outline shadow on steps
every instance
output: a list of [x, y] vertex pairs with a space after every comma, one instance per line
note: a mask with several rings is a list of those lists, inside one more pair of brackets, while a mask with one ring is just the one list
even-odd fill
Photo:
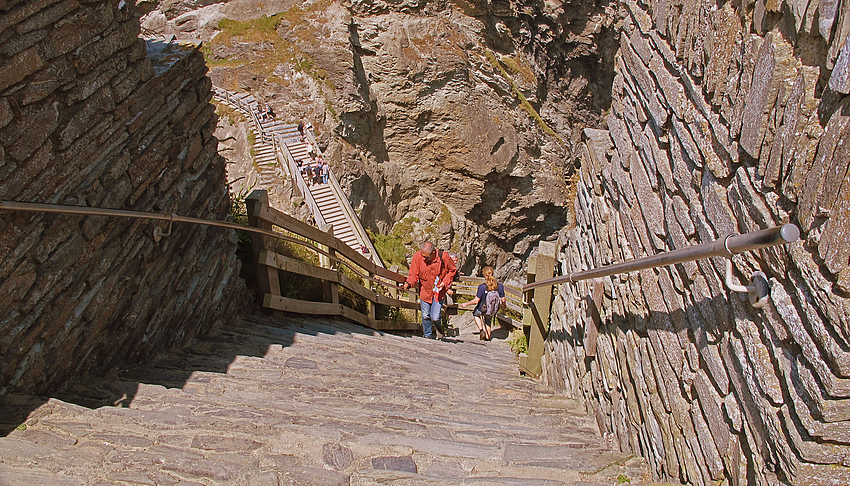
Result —
[[226, 373], [237, 356], [265, 357], [271, 346], [289, 347], [292, 343], [296, 333], [309, 335], [328, 334], [373, 334], [371, 330], [344, 322], [296, 317], [269, 317], [257, 315], [241, 316], [236, 323], [222, 328], [212, 335], [198, 336], [186, 347], [165, 351], [150, 362], [125, 364], [119, 368], [104, 370], [98, 374], [83, 375], [67, 383], [60, 389], [46, 396], [35, 396], [20, 394], [0, 395], [0, 437], [4, 437], [24, 423], [32, 412], [52, 398], [93, 409], [106, 406], [127, 407], [133, 401], [140, 383], [162, 386], [168, 388], [182, 388], [194, 372]]

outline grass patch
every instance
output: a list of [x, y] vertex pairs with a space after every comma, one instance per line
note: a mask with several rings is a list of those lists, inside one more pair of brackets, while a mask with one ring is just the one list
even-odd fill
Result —
[[506, 341], [510, 346], [513, 352], [517, 355], [528, 352], [528, 346], [527, 339], [524, 332], [519, 329], [515, 329], [511, 331], [509, 338]]
[[244, 21], [238, 21], [226, 18], [219, 21], [217, 26], [221, 33], [213, 40], [215, 44], [230, 44], [233, 37], [240, 37], [242, 41], [251, 42], [273, 41], [277, 36], [276, 32], [284, 16], [284, 13], [279, 13], [271, 17], [264, 15], [259, 18], [251, 19]]
[[[560, 144], [564, 145], [563, 139], [550, 127], [544, 121], [537, 111], [525, 97], [517, 86], [503, 61], [500, 61], [492, 51], [488, 49], [484, 52], [488, 61], [494, 69], [501, 74], [503, 78], [509, 82], [512, 92], [519, 102], [520, 107], [536, 122], [543, 132], [555, 138]], [[524, 75], [522, 68], [516, 61], [511, 58], [505, 58], [510, 60], [508, 65], [516, 69], [517, 74]]]
[[333, 85], [327, 79], [327, 71], [316, 66], [314, 60], [302, 52], [296, 43], [283, 38], [276, 32], [285, 19], [291, 27], [290, 33], [296, 33], [300, 42], [316, 43], [316, 30], [303, 18], [310, 12], [324, 7], [316, 3], [306, 9], [295, 7], [275, 15], [241, 21], [222, 19], [217, 26], [221, 32], [202, 48], [209, 66], [238, 66], [246, 64], [245, 59], [219, 59], [214, 56], [215, 46], [230, 46], [235, 41], [257, 44], [262, 50], [262, 54], [250, 60], [253, 71], [279, 81], [284, 81], [274, 74], [275, 68], [281, 64], [290, 64], [294, 70], [310, 75], [320, 85], [327, 84], [333, 89]]
[[226, 118], [231, 126], [235, 125], [239, 122], [246, 121], [245, 117], [240, 111], [233, 108], [225, 103], [221, 102], [215, 102], [216, 110], [216, 114], [221, 118]]
[[403, 242], [401, 237], [393, 231], [389, 235], [384, 235], [367, 230], [367, 232], [379, 256], [384, 263], [389, 266], [398, 265], [404, 269], [408, 268], [407, 262], [409, 251]]
[[508, 56], [500, 59], [501, 64], [514, 76], [519, 75], [524, 82], [531, 84], [537, 81], [532, 69], [526, 65], [519, 56]]
[[[304, 18], [314, 12], [321, 12], [331, 3], [327, 0], [323, 0], [306, 8], [295, 7], [271, 16], [264, 15], [258, 18], [241, 21], [222, 19], [218, 24], [219, 34], [202, 47], [208, 67], [236, 67], [248, 65], [251, 71], [264, 76], [267, 81], [286, 86], [290, 82], [274, 73], [279, 65], [289, 65], [297, 72], [305, 73], [317, 82], [321, 96], [325, 97], [328, 109], [336, 121], [338, 116], [331, 106], [331, 101], [325, 93], [323, 87], [332, 91], [336, 88], [324, 68], [317, 66], [314, 60], [299, 49], [299, 43], [314, 43], [321, 40], [320, 31]], [[262, 51], [248, 58], [241, 56], [237, 58], [219, 58], [215, 56], [216, 46], [232, 46], [234, 41], [255, 44]], [[287, 22], [287, 38], [283, 38], [277, 33], [283, 21]]]

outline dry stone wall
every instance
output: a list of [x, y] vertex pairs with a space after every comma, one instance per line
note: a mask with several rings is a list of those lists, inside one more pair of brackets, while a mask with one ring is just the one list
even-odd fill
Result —
[[[0, 1], [0, 199], [181, 214], [208, 219], [226, 219], [229, 205], [223, 160], [216, 152], [214, 107], [210, 104], [211, 86], [202, 55], [195, 47], [138, 40], [139, 22], [132, 3], [124, 0], [92, 1], [62, 0], [4, 1]], [[155, 243], [152, 229], [162, 222], [116, 218], [0, 212], [0, 394], [15, 391], [48, 393], [74, 374], [126, 360], [140, 359], [210, 328], [244, 302], [245, 291], [236, 257], [233, 231], [176, 223], [171, 235]]]
[[556, 298], [544, 365], [545, 381], [585, 398], [601, 429], [624, 450], [647, 456], [658, 477], [695, 485], [850, 484], [850, 244], [850, 152], [849, 42], [850, 1], [715, 2], [652, 0], [639, 4], [628, 0], [622, 4], [624, 21], [620, 37], [608, 130], [586, 130], [574, 228], [564, 232], [559, 246], [561, 271], [566, 273], [714, 240], [725, 234], [746, 232], [791, 222], [801, 226], [803, 242], [733, 257], [735, 279], [746, 282], [754, 271], [764, 271], [770, 282], [770, 303], [760, 311], [751, 307], [745, 295], [724, 288], [725, 258], [704, 260], [561, 287]]

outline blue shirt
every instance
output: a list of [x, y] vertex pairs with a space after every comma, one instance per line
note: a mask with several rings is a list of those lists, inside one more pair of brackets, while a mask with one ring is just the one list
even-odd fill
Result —
[[[485, 297], [487, 290], [487, 286], [485, 282], [479, 285], [476, 296], [479, 300], [475, 308], [476, 311], [482, 308], [485, 301]], [[502, 284], [498, 283], [497, 291], [501, 299], [505, 297], [504, 288]]]

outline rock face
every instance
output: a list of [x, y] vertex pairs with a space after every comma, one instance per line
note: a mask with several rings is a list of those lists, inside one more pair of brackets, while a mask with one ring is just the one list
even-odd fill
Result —
[[[215, 120], [204, 59], [196, 47], [138, 40], [139, 22], [129, 2], [26, 2], [6, 1], [0, 8], [0, 199], [180, 214], [208, 219], [226, 219], [229, 205], [223, 159], [216, 153]], [[48, 393], [76, 374], [131, 359], [143, 359], [164, 348], [181, 343], [211, 327], [246, 301], [232, 231], [175, 223], [170, 236], [154, 242], [153, 229], [164, 224], [125, 218], [55, 215], [1, 211], [0, 220], [0, 392]]]
[[[495, 263], [503, 276], [518, 272], [534, 241], [554, 237], [568, 221], [569, 183], [579, 134], [572, 125], [603, 125], [613, 74], [613, 39], [614, 9], [587, 2], [555, 6], [532, 3], [518, 5], [451, 3], [318, 2], [297, 8], [286, 4], [255, 3], [239, 0], [194, 11], [204, 26], [219, 13], [244, 22], [265, 15], [280, 19], [274, 36], [261, 39], [248, 33], [231, 37], [227, 27], [209, 42], [208, 52], [214, 84], [250, 92], [270, 103], [286, 119], [308, 118], [317, 126], [327, 157], [342, 181], [365, 226], [385, 233], [402, 227], [411, 248], [431, 237], [442, 247], [459, 250], [465, 271]], [[189, 37], [207, 35], [203, 29], [181, 31], [162, 5], [146, 17], [143, 26], [165, 19], [156, 32]]]
[[[745, 282], [756, 269], [768, 274], [771, 301], [762, 311], [751, 308], [745, 296], [724, 288], [724, 259], [704, 260], [603, 279], [597, 298], [576, 300], [593, 294], [594, 282], [560, 287], [544, 360], [545, 381], [585, 398], [588, 408], [597, 412], [601, 429], [617, 438], [622, 451], [638, 452], [650, 460], [658, 477], [694, 484], [759, 484], [850, 485], [850, 387], [850, 328], [848, 217], [850, 206], [848, 97], [844, 96], [846, 18], [835, 14], [838, 2], [783, 4], [759, 1], [749, 7], [660, 1], [625, 2], [626, 14], [617, 55], [608, 130], [586, 130], [576, 206], [577, 227], [563, 233], [560, 245], [562, 274], [714, 240], [724, 234], [746, 232], [793, 221], [802, 228], [802, 243], [734, 256], [734, 277]], [[841, 17], [841, 26], [824, 25]]]

